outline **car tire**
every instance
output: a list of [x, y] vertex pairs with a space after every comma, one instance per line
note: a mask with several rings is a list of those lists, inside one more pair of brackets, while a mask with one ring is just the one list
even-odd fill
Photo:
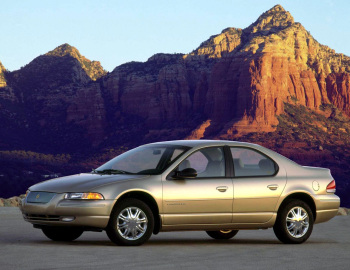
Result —
[[109, 223], [106, 230], [108, 236], [111, 241], [118, 245], [127, 246], [136, 246], [141, 245], [147, 241], [153, 233], [154, 225], [154, 218], [153, 213], [149, 206], [141, 200], [130, 198], [131, 199], [126, 199], [117, 204], [112, 212]]
[[70, 228], [64, 227], [55, 227], [47, 226], [49, 227], [42, 228], [42, 230], [45, 235], [45, 236], [54, 241], [73, 241], [80, 237], [84, 231], [80, 228], [68, 227]]
[[303, 201], [299, 200], [292, 200], [285, 203], [284, 205], [278, 213], [276, 221], [273, 229], [276, 236], [281, 242], [288, 244], [300, 244], [306, 241], [310, 236], [312, 232], [313, 228], [314, 219], [313, 214], [308, 204]]
[[218, 231], [206, 231], [207, 234], [211, 237], [215, 239], [222, 240], [227, 240], [233, 238], [238, 232], [238, 230], [222, 230]]

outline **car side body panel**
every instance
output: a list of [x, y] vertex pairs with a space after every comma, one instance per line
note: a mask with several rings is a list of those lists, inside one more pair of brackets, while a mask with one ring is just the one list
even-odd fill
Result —
[[[305, 194], [311, 197], [315, 205], [316, 215], [315, 220], [315, 224], [327, 221], [332, 218], [337, 214], [340, 204], [340, 198], [334, 194], [327, 193], [326, 190], [327, 186], [333, 179], [329, 169], [312, 167], [301, 166], [293, 162], [288, 163], [287, 178], [287, 185], [278, 202], [278, 207], [282, 204], [285, 199], [294, 194]], [[285, 160], [281, 159], [281, 163], [285, 163]]]
[[[163, 181], [163, 209], [164, 225], [201, 224], [231, 223], [232, 217], [233, 189], [232, 180], [229, 178], [212, 178], [210, 179], [186, 179], [182, 180], [170, 179]], [[218, 190], [221, 187], [227, 189], [222, 192]]]
[[[110, 215], [114, 207], [124, 195], [133, 192], [148, 194], [157, 204], [162, 231], [183, 230], [257, 229], [269, 228], [274, 225], [279, 209], [287, 199], [296, 194], [303, 194], [310, 197], [314, 204], [316, 215], [315, 223], [325, 222], [335, 216], [338, 210], [340, 201], [338, 196], [326, 192], [326, 187], [333, 179], [328, 169], [305, 167], [299, 165], [282, 156], [277, 153], [258, 145], [246, 143], [227, 141], [181, 141], [161, 142], [192, 147], [185, 155], [171, 165], [160, 175], [106, 175], [102, 176], [86, 174], [63, 178], [37, 184], [29, 189], [33, 191], [56, 192], [55, 196], [46, 204], [29, 203], [26, 198], [22, 200], [21, 209], [26, 220], [33, 224], [55, 226], [70, 226], [93, 227], [103, 229], [107, 227]], [[187, 179], [181, 180], [167, 179], [170, 173], [188, 156], [199, 149], [214, 146], [229, 146], [250, 148], [262, 152], [278, 164], [278, 171], [276, 175], [265, 177], [249, 177], [241, 178], [228, 175], [222, 178], [202, 179]], [[64, 200], [65, 192], [97, 192], [103, 194], [105, 199], [100, 201]], [[70, 222], [65, 222], [60, 219], [65, 216], [75, 216], [74, 220]], [[220, 192], [217, 188], [222, 186], [227, 187], [226, 192]], [[269, 185], [276, 185], [277, 189], [270, 189]]]

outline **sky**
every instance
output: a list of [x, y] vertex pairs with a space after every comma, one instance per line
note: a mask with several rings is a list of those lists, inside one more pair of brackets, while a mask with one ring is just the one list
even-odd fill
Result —
[[0, 46], [0, 61], [10, 71], [16, 70], [32, 61], [34, 58], [47, 52], [62, 44], [67, 43], [75, 47], [88, 59], [100, 61], [102, 65], [107, 71], [111, 71], [117, 66], [130, 61], [145, 61], [155, 53], [188, 53], [197, 48], [203, 41], [229, 27], [245, 28], [255, 21], [261, 14], [275, 5], [280, 4], [291, 13], [295, 21], [302, 23], [318, 42], [328, 46], [338, 52], [350, 56], [350, 1], [346, 0], [307, 0], [238, 0], [200, 0], [157, 0], [123, 0], [58, 0], [0, 0], [0, 31], [1, 35]]

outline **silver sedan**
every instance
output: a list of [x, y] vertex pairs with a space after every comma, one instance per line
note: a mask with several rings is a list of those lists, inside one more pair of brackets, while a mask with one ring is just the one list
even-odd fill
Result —
[[255, 144], [229, 141], [189, 140], [185, 141], [171, 141], [147, 144], [128, 151], [89, 173], [85, 173], [49, 180], [30, 187], [20, 206], [24, 219], [43, 231], [48, 238], [57, 241], [71, 241], [76, 239], [85, 231], [106, 231], [111, 241], [119, 245], [140, 245], [149, 239], [151, 235], [164, 231], [193, 230], [204, 230], [211, 237], [217, 239], [229, 239], [236, 235], [239, 230], [273, 228], [278, 239], [284, 243], [302, 243], [309, 238], [314, 224], [327, 221], [336, 215], [340, 202], [339, 197], [335, 195], [335, 182], [330, 173], [329, 169], [301, 166], [271, 150]]

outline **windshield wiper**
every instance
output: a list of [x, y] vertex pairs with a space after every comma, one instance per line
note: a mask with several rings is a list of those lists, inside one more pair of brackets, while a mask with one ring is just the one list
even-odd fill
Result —
[[131, 174], [133, 173], [121, 170], [114, 169], [110, 169], [100, 170], [102, 171], [96, 170], [94, 168], [93, 172], [99, 174]]

